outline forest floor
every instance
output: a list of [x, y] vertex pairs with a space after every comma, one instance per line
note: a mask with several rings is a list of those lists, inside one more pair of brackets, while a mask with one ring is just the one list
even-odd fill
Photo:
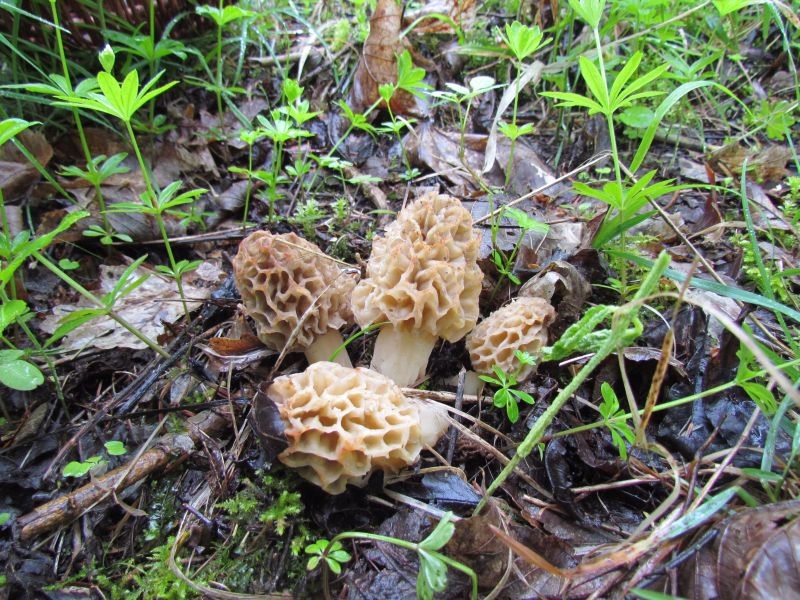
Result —
[[[799, 528], [800, 283], [798, 126], [800, 21], [780, 2], [532, 2], [444, 0], [402, 8], [392, 0], [340, 3], [247, 2], [198, 7], [178, 2], [115, 4], [33, 2], [27, 9], [1, 6], [0, 271], [0, 596], [7, 598], [470, 598], [792, 598], [800, 587]], [[399, 404], [359, 420], [352, 438], [319, 438], [343, 453], [300, 459], [336, 474], [328, 486], [290, 461], [296, 427], [276, 389], [301, 385], [314, 358], [295, 343], [317, 307], [331, 302], [343, 311], [330, 321], [348, 343], [339, 352], [357, 367], [382, 369], [378, 407], [397, 386]], [[399, 377], [374, 359], [377, 338], [404, 309], [408, 288], [459, 302], [446, 317], [461, 322], [459, 333], [411, 333], [436, 342], [418, 377]], [[543, 314], [509, 318], [502, 333], [469, 329], [534, 297]], [[386, 445], [416, 443], [405, 463], [366, 453], [371, 426]], [[363, 392], [342, 369], [314, 390], [329, 402], [335, 387], [356, 403]], [[377, 279], [381, 252], [391, 263], [385, 313], [364, 286]], [[285, 278], [322, 261], [335, 282], [289, 284]], [[448, 414], [441, 439], [419, 441], [429, 416]], [[451, 208], [414, 222], [410, 213], [431, 197]], [[437, 257], [427, 274], [410, 276], [418, 250]], [[496, 347], [498, 359], [481, 370], [474, 352], [482, 344]], [[297, 317], [272, 310], [285, 294], [300, 307]], [[248, 258], [244, 240], [273, 246], [262, 257]], [[329, 432], [327, 417], [305, 417], [302, 427]], [[398, 325], [430, 318], [428, 305]], [[361, 474], [342, 480], [341, 463]]]

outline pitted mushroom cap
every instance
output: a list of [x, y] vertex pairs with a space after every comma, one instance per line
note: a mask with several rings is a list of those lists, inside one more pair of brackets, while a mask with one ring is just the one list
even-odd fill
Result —
[[300, 475], [332, 494], [341, 493], [348, 484], [362, 485], [374, 469], [395, 472], [415, 462], [422, 447], [420, 417], [417, 405], [405, 397], [398, 386], [381, 374], [364, 368], [349, 368], [333, 363], [318, 361], [301, 373], [277, 378], [267, 390], [267, 394], [276, 404], [284, 424], [289, 447], [279, 455], [280, 462], [299, 471]]
[[[467, 337], [466, 344], [474, 370], [482, 374], [491, 374], [493, 365], [498, 364], [505, 372], [515, 372], [520, 365], [514, 354], [517, 349], [536, 356], [547, 343], [547, 328], [557, 316], [554, 309], [545, 299], [528, 297], [518, 297], [483, 320]], [[534, 367], [529, 365], [523, 369], [518, 377], [520, 381], [529, 376]]]
[[[267, 346], [280, 352], [287, 343], [302, 318], [302, 326], [288, 350], [298, 351], [310, 346], [318, 336], [322, 336], [331, 329], [337, 329], [353, 322], [349, 302], [355, 281], [347, 275], [331, 260], [326, 258], [318, 247], [293, 233], [275, 235], [258, 230], [244, 239], [233, 262], [236, 284], [248, 315], [255, 321], [258, 337]], [[304, 315], [312, 307], [310, 314]]]
[[399, 213], [396, 221], [388, 226], [384, 235], [374, 241], [367, 269], [367, 277], [356, 286], [353, 293], [353, 310], [357, 322], [363, 327], [373, 323], [388, 321], [398, 330], [408, 331], [417, 330], [455, 343], [474, 327], [479, 314], [478, 302], [483, 274], [477, 264], [480, 236], [473, 229], [471, 216], [458, 199], [436, 193], [428, 193], [416, 200]]

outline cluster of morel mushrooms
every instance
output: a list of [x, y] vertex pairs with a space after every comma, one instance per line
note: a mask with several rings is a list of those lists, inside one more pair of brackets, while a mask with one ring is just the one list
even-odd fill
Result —
[[[347, 484], [363, 485], [376, 468], [393, 473], [416, 462], [422, 447], [434, 445], [447, 428], [448, 418], [444, 405], [407, 398], [401, 390], [424, 377], [429, 357], [439, 337], [454, 343], [469, 334], [466, 342], [475, 372], [488, 374], [496, 363], [509, 372], [518, 368], [514, 350], [536, 353], [547, 343], [547, 327], [555, 317], [554, 309], [542, 298], [519, 297], [477, 324], [483, 274], [477, 264], [480, 235], [473, 227], [472, 217], [457, 198], [429, 192], [405, 207], [374, 243], [365, 278], [358, 282], [313, 244], [293, 233], [276, 235], [260, 230], [244, 239], [234, 260], [235, 279], [247, 314], [254, 321], [258, 338], [277, 352], [304, 351], [310, 366], [303, 372], [276, 378], [265, 392], [278, 408], [288, 445], [278, 458], [330, 494], [342, 493]], [[355, 320], [362, 328], [381, 323], [369, 369], [353, 368], [345, 348], [332, 363], [328, 360], [344, 342], [339, 330]]]

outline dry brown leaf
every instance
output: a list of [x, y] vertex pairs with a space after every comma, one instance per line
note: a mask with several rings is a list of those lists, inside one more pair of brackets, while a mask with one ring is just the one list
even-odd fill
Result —
[[[152, 274], [149, 278], [131, 294], [118, 301], [114, 308], [115, 312], [154, 341], [164, 330], [163, 323], [173, 323], [184, 313], [174, 280]], [[142, 349], [146, 347], [144, 343], [109, 317], [98, 317], [67, 335], [61, 342], [63, 350], [76, 351], [90, 347], [105, 350], [120, 348]], [[53, 314], [46, 317], [41, 323], [42, 330], [51, 335], [57, 329], [62, 318], [76, 310], [96, 307], [87, 300], [82, 298], [77, 304], [64, 304], [53, 307]], [[126, 267], [100, 265], [99, 289], [95, 292], [99, 297], [111, 291]], [[183, 286], [190, 311], [198, 308], [213, 288], [204, 286], [202, 281], [195, 283], [184, 281]], [[142, 268], [135, 272], [135, 277], [147, 274]]]
[[[37, 170], [28, 160], [13, 144], [9, 142], [0, 147], [0, 188], [6, 200], [12, 199], [22, 194], [40, 179]], [[49, 162], [53, 155], [53, 149], [41, 133], [33, 131], [24, 131], [17, 135], [18, 140], [30, 152], [42, 166], [46, 166]]]
[[[355, 112], [362, 113], [380, 99], [379, 86], [384, 84], [397, 82], [397, 56], [405, 49], [410, 49], [408, 42], [399, 38], [402, 25], [402, 7], [394, 0], [378, 0], [375, 11], [370, 20], [370, 32], [364, 44], [362, 55], [357, 67], [347, 105]], [[420, 99], [400, 89], [391, 99], [391, 110], [396, 115], [426, 116], [428, 110], [427, 105]]]
[[792, 154], [790, 149], [784, 146], [774, 145], [763, 148], [747, 148], [740, 144], [734, 142], [716, 150], [708, 156], [708, 161], [714, 169], [725, 174], [734, 173], [740, 174], [746, 160], [748, 170], [753, 170], [757, 179], [767, 181], [776, 181], [785, 176], [787, 172], [785, 167], [787, 162], [792, 159]]

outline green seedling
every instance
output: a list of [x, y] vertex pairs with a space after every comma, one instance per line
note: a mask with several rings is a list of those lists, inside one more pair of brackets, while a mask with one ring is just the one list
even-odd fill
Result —
[[424, 82], [425, 70], [414, 66], [409, 50], [404, 50], [397, 58], [397, 82], [383, 84], [378, 87], [380, 99], [385, 103], [390, 121], [383, 124], [379, 131], [389, 132], [395, 135], [401, 148], [401, 152], [406, 169], [403, 178], [408, 181], [418, 176], [419, 171], [411, 166], [410, 162], [403, 146], [401, 136], [401, 131], [406, 128], [410, 129], [412, 124], [410, 120], [394, 114], [391, 108], [391, 100], [398, 91], [404, 91], [418, 98], [425, 98], [426, 92], [433, 88]]
[[[81, 462], [77, 461], [72, 461], [68, 463], [62, 468], [62, 476], [76, 478], [84, 476], [94, 469], [104, 466], [109, 462], [99, 455], [94, 455]], [[122, 442], [114, 440], [104, 443], [106, 453], [110, 456], [120, 456], [126, 454], [127, 450]]]
[[305, 553], [312, 555], [307, 564], [307, 569], [310, 571], [316, 569], [322, 561], [330, 571], [337, 575], [341, 574], [343, 564], [351, 560], [351, 554], [344, 550], [340, 540], [332, 543], [324, 538], [320, 538], [312, 544], [308, 545], [305, 549]]
[[132, 69], [121, 83], [111, 74], [115, 61], [115, 56], [110, 47], [106, 46], [99, 56], [103, 70], [96, 75], [96, 87], [88, 86], [74, 93], [57, 95], [59, 105], [88, 110], [110, 115], [122, 121], [137, 159], [146, 188], [142, 204], [125, 203], [114, 207], [114, 211], [129, 210], [145, 213], [154, 217], [160, 231], [169, 262], [169, 267], [166, 271], [175, 278], [176, 283], [187, 320], [190, 316], [183, 288], [181, 276], [186, 272], [186, 264], [180, 264], [176, 261], [169, 239], [164, 219], [164, 213], [173, 207], [189, 202], [206, 190], [195, 190], [176, 196], [180, 182], [175, 182], [166, 187], [161, 193], [156, 192], [148, 167], [140, 150], [132, 125], [132, 120], [137, 111], [149, 102], [176, 85], [177, 81], [170, 82], [159, 87], [155, 87], [163, 72], [161, 72], [140, 87], [138, 71]]
[[477, 174], [471, 172], [471, 168], [465, 159], [466, 147], [465, 141], [467, 126], [469, 122], [469, 115], [474, 99], [481, 95], [499, 87], [493, 78], [486, 76], [477, 76], [470, 79], [467, 87], [453, 83], [446, 83], [447, 90], [433, 91], [430, 96], [455, 104], [459, 114], [459, 129], [460, 133], [459, 158], [462, 166], [468, 170], [476, 181], [481, 181]]
[[447, 586], [447, 568], [453, 568], [460, 571], [470, 577], [472, 584], [471, 599], [477, 599], [477, 577], [474, 571], [465, 565], [439, 552], [451, 539], [455, 531], [455, 527], [452, 522], [452, 513], [446, 513], [428, 536], [418, 544], [392, 537], [362, 532], [344, 532], [336, 535], [331, 541], [319, 540], [306, 548], [306, 553], [311, 554], [307, 567], [310, 571], [322, 564], [336, 574], [341, 574], [341, 564], [350, 560], [350, 554], [343, 549], [341, 542], [346, 539], [363, 539], [388, 543], [417, 553], [419, 561], [419, 571], [416, 584], [417, 597], [423, 600], [432, 600], [435, 593], [444, 591]]
[[538, 26], [531, 27], [523, 24], [518, 21], [505, 25], [505, 32], [498, 32], [500, 37], [507, 47], [512, 56], [516, 70], [515, 84], [516, 88], [514, 96], [512, 112], [512, 119], [510, 123], [503, 122], [498, 125], [498, 130], [511, 140], [511, 148], [506, 168], [506, 174], [505, 185], [509, 186], [516, 143], [519, 138], [533, 132], [533, 124], [529, 123], [521, 126], [517, 125], [517, 119], [519, 96], [521, 91], [520, 84], [524, 61], [544, 46], [548, 44], [550, 40], [543, 40], [543, 34]]
[[601, 386], [601, 393], [603, 400], [599, 407], [599, 411], [603, 418], [603, 422], [610, 432], [612, 437], [612, 442], [617, 449], [622, 460], [627, 460], [627, 448], [626, 443], [633, 444], [635, 440], [635, 434], [624, 418], [625, 411], [621, 409], [618, 398], [614, 390], [607, 382], [603, 382]]
[[[525, 212], [514, 207], [503, 207], [503, 209], [497, 216], [492, 218], [491, 227], [493, 249], [490, 256], [497, 269], [500, 276], [493, 292], [492, 299], [499, 288], [504, 278], [508, 278], [514, 285], [518, 285], [522, 282], [513, 272], [517, 255], [525, 236], [530, 232], [535, 232], [546, 234], [549, 230], [549, 225], [540, 222], [532, 218]], [[511, 252], [508, 256], [498, 248], [497, 239], [499, 232], [501, 219], [505, 215], [512, 219], [520, 229], [520, 233]]]
[[[130, 172], [129, 168], [120, 164], [127, 158], [127, 153], [119, 153], [109, 157], [102, 154], [92, 158], [86, 170], [76, 166], [68, 166], [61, 169], [60, 174], [63, 176], [81, 178], [88, 182], [97, 189], [105, 183], [111, 176]], [[85, 236], [98, 238], [102, 245], [110, 245], [116, 240], [129, 243], [133, 241], [129, 235], [113, 231], [107, 222], [105, 227], [98, 225], [92, 225], [83, 232]]]
[[12, 300], [4, 299], [0, 305], [0, 338], [10, 348], [0, 350], [0, 383], [14, 389], [22, 391], [30, 391], [41, 385], [44, 381], [44, 377], [40, 369], [28, 360], [24, 351], [14, 348], [12, 343], [3, 335], [7, 327], [15, 323], [28, 319], [33, 316], [25, 302], [21, 300]]
[[223, 93], [230, 94], [232, 89], [225, 86], [223, 78], [223, 59], [222, 55], [223, 45], [223, 29], [230, 24], [240, 20], [255, 18], [256, 13], [242, 8], [237, 5], [225, 5], [224, 1], [220, 0], [218, 7], [206, 5], [197, 6], [195, 10], [198, 15], [204, 16], [212, 19], [216, 25], [216, 45], [214, 51], [214, 57], [216, 65], [213, 89], [215, 93], [217, 102], [218, 117], [221, 127], [223, 119]]
[[510, 423], [516, 423], [519, 417], [519, 410], [518, 401], [521, 400], [532, 406], [535, 401], [531, 395], [516, 388], [519, 376], [525, 367], [535, 364], [535, 358], [526, 352], [516, 350], [514, 354], [519, 364], [518, 368], [512, 373], [507, 373], [498, 365], [493, 365], [492, 369], [495, 375], [494, 377], [487, 375], [479, 375], [480, 380], [498, 388], [493, 394], [493, 406], [500, 408], [505, 408]]

